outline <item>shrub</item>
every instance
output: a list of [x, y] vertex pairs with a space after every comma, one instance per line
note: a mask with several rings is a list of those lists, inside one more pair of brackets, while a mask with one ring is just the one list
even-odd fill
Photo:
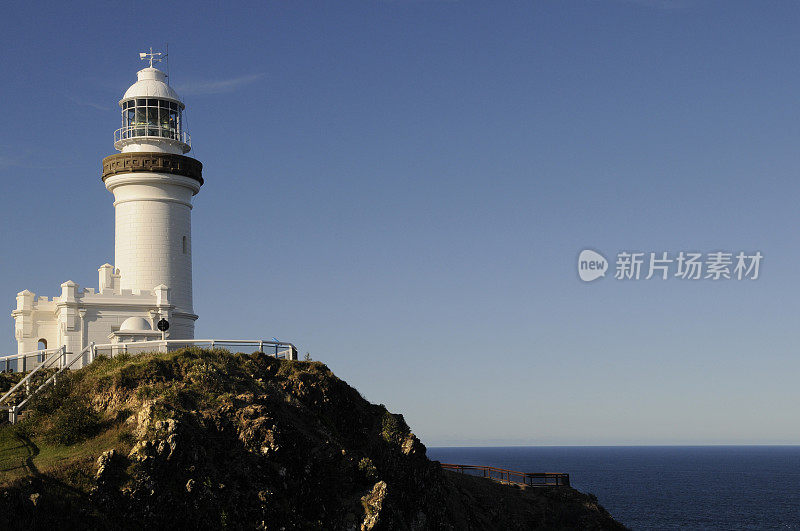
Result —
[[96, 434], [100, 427], [100, 418], [96, 411], [87, 404], [85, 400], [70, 398], [62, 404], [60, 408], [53, 413], [51, 424], [45, 435], [49, 441], [64, 445], [70, 445], [84, 440]]
[[43, 416], [51, 414], [58, 409], [60, 405], [66, 401], [70, 395], [72, 375], [64, 375], [54, 384], [49, 385], [41, 392], [34, 396], [30, 403], [29, 410]]
[[206, 393], [220, 392], [222, 388], [220, 371], [212, 363], [204, 362], [192, 364], [187, 374], [188, 380], [200, 390]]
[[365, 477], [370, 480], [374, 480], [377, 479], [377, 469], [371, 459], [366, 456], [359, 461], [358, 466], [359, 471], [364, 474]]
[[399, 441], [403, 435], [401, 432], [402, 428], [402, 424], [396, 415], [394, 415], [387, 411], [385, 411], [382, 417], [381, 424], [381, 434], [383, 439], [388, 442], [392, 442]]

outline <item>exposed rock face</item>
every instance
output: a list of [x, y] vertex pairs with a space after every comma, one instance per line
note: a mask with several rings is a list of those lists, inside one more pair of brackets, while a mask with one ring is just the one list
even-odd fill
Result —
[[[287, 529], [525, 529], [536, 527], [622, 528], [591, 498], [566, 487], [555, 493], [533, 488], [526, 491], [474, 478], [464, 478], [445, 472], [426, 458], [424, 445], [411, 433], [403, 418], [367, 401], [320, 363], [278, 361], [262, 354], [244, 355], [192, 350], [175, 353], [99, 362], [71, 376], [59, 392], [93, 397], [92, 405], [106, 420], [103, 431], [85, 444], [119, 433], [98, 456], [93, 457], [69, 487], [84, 494], [63, 496], [63, 474], [44, 472], [0, 490], [0, 528], [79, 523], [83, 527], [113, 527]], [[25, 428], [34, 442], [48, 427], [47, 416], [33, 412]]]
[[365, 517], [361, 527], [361, 531], [373, 529], [377, 524], [383, 507], [383, 503], [387, 493], [387, 485], [385, 481], [380, 481], [375, 484], [370, 492], [361, 498], [362, 504], [365, 510]]

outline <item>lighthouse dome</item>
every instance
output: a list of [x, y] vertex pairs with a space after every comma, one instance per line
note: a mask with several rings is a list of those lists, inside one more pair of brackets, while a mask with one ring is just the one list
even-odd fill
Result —
[[150, 325], [144, 318], [140, 317], [129, 317], [121, 324], [120, 331], [151, 331], [152, 329]]
[[185, 107], [175, 90], [168, 85], [166, 73], [152, 66], [140, 70], [137, 74], [138, 80], [130, 86], [119, 103], [122, 113], [122, 127], [114, 133], [115, 148], [123, 152], [160, 152], [182, 154], [191, 150], [191, 139], [182, 120]]
[[174, 89], [167, 84], [166, 79], [166, 74], [162, 71], [153, 67], [149, 67], [141, 70], [137, 73], [138, 80], [128, 88], [120, 102], [134, 98], [155, 98], [171, 100], [180, 103], [180, 98]]

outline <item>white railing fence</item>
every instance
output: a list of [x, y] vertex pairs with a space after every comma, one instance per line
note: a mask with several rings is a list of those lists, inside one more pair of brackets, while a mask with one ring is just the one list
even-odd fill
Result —
[[[193, 339], [191, 340], [163, 340], [105, 344], [90, 343], [81, 352], [74, 356], [66, 352], [66, 346], [53, 350], [49, 356], [0, 398], [0, 407], [7, 404], [10, 423], [17, 422], [20, 413], [33, 397], [49, 385], [55, 384], [62, 373], [80, 362], [79, 367], [87, 366], [100, 356], [112, 358], [121, 354], [133, 355], [151, 352], [166, 352], [188, 347], [234, 349], [245, 349], [271, 355], [279, 359], [298, 360], [296, 347], [292, 343], [260, 340], [243, 340]], [[57, 371], [44, 381], [41, 385], [31, 392], [30, 385], [32, 377], [40, 371], [58, 367]], [[25, 398], [16, 405], [8, 405], [7, 403], [17, 390], [25, 386]]]
[[260, 340], [197, 339], [186, 340], [180, 339], [175, 340], [158, 340], [122, 343], [99, 344], [95, 345], [85, 361], [89, 364], [98, 356], [114, 357], [122, 353], [133, 354], [148, 352], [166, 352], [188, 347], [209, 348], [220, 348], [229, 350], [244, 349], [250, 352], [259, 352], [272, 355], [277, 358], [291, 360], [297, 360], [297, 349], [292, 343]]
[[4, 356], [0, 356], [0, 372], [25, 372], [34, 369], [53, 353], [62, 349], [58, 348], [56, 349], [50, 349], [38, 350], [20, 354]]
[[[30, 390], [30, 385], [34, 376], [41, 371], [57, 366], [62, 368], [58, 372], [63, 371], [66, 366], [66, 347], [62, 347], [53, 351], [43, 362], [39, 364], [17, 383], [8, 390], [0, 399], [0, 406], [8, 403], [16, 391], [24, 387], [24, 391], [27, 396], [23, 402], [27, 402], [32, 394]], [[19, 406], [9, 406], [9, 419], [12, 423], [16, 421], [16, 417], [14, 408]], [[39, 391], [42, 387], [41, 385], [33, 394]]]

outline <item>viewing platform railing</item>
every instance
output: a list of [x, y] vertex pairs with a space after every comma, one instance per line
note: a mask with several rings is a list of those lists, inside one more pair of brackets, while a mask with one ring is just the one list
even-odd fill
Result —
[[[19, 404], [9, 406], [9, 419], [13, 424], [17, 418], [17, 411], [23, 407], [33, 395], [46, 386], [50, 381], [54, 382], [57, 375], [68, 367], [65, 363], [66, 357], [66, 348], [62, 346], [58, 349], [53, 350], [45, 359], [34, 368], [30, 372], [3, 395], [0, 399], [0, 406], [9, 402], [13, 399], [18, 391], [24, 393], [25, 398]], [[58, 368], [57, 372], [50, 377], [39, 387], [35, 391], [31, 392], [31, 384], [35, 375], [41, 371], [46, 374], [45, 370]]]
[[[188, 347], [197, 347], [233, 349], [252, 349], [251, 352], [259, 352], [271, 355], [279, 359], [297, 360], [297, 348], [291, 343], [278, 341], [252, 340], [188, 339], [175, 339], [103, 344], [91, 343], [76, 355], [66, 352], [66, 346], [47, 352], [51, 354], [29, 372], [25, 377], [0, 398], [0, 406], [11, 399], [18, 390], [24, 386], [25, 398], [15, 405], [8, 405], [8, 419], [12, 424], [18, 421], [20, 413], [34, 396], [49, 385], [55, 384], [63, 372], [78, 364], [78, 367], [85, 366], [91, 363], [99, 356], [113, 357], [126, 354], [132, 355], [153, 352], [166, 352]], [[32, 377], [42, 369], [58, 369], [32, 392], [31, 390]], [[22, 355], [8, 357], [14, 358]]]
[[25, 372], [34, 369], [52, 354], [62, 349], [48, 349], [38, 350], [20, 354], [0, 356], [0, 372]]
[[500, 483], [533, 487], [570, 486], [569, 474], [565, 473], [526, 473], [488, 466], [464, 465], [439, 463], [443, 469], [469, 475], [491, 479]]
[[236, 349], [252, 349], [251, 352], [260, 352], [272, 355], [277, 358], [291, 360], [297, 360], [297, 348], [292, 344], [287, 342], [259, 340], [200, 339], [178, 339], [157, 340], [92, 345], [85, 362], [90, 363], [98, 356], [104, 355], [112, 358], [120, 354], [134, 354], [148, 352], [165, 352], [188, 347]]

